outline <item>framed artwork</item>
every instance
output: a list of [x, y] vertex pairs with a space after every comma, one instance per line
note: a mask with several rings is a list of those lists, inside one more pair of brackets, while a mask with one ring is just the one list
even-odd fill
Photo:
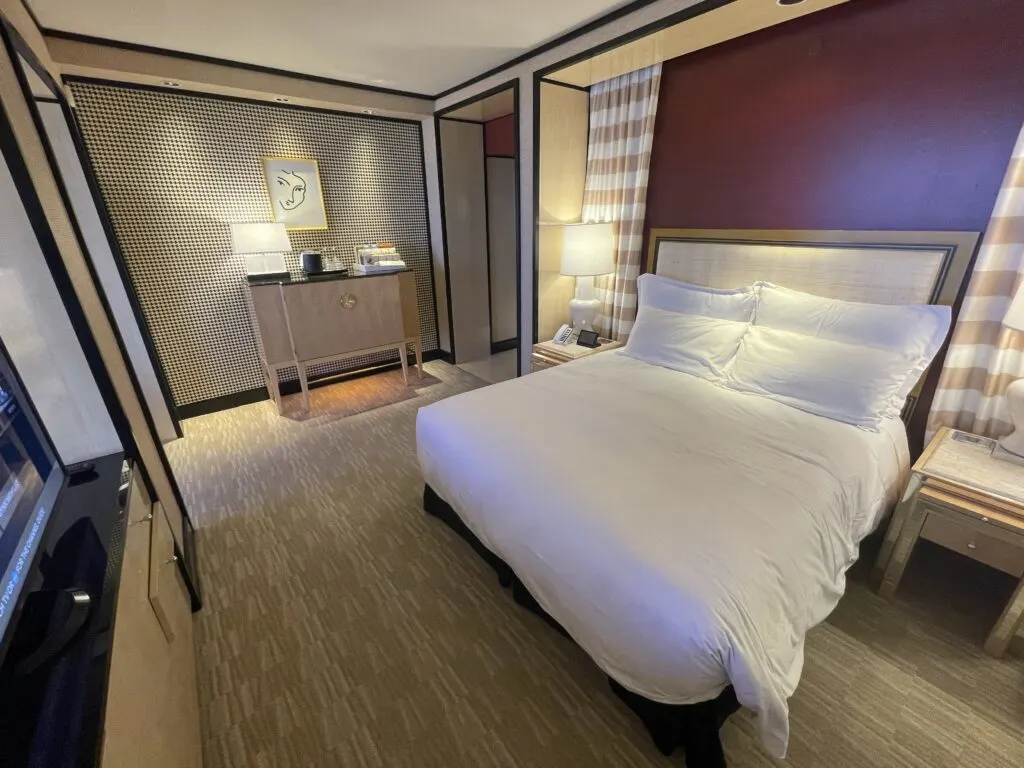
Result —
[[262, 161], [264, 173], [275, 222], [284, 223], [288, 229], [327, 229], [327, 225], [317, 161], [310, 158], [264, 157]]

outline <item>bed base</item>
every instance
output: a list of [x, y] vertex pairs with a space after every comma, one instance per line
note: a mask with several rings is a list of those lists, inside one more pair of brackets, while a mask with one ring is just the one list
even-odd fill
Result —
[[[652, 701], [626, 689], [609, 677], [610, 688], [642, 721], [660, 752], [668, 757], [679, 747], [684, 749], [687, 768], [726, 768], [726, 761], [719, 735], [720, 726], [740, 707], [732, 686], [728, 687], [715, 699], [688, 705], [670, 705]], [[469, 543], [473, 548], [496, 572], [500, 586], [511, 589], [514, 601], [537, 614], [561, 634], [569, 636], [563, 627], [544, 611], [509, 566], [486, 547], [469, 529], [458, 515], [429, 485], [425, 485], [423, 503], [426, 512], [442, 521]]]

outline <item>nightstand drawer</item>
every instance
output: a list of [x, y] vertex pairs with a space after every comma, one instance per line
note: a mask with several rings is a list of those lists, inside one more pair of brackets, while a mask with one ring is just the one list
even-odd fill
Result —
[[535, 372], [557, 366], [559, 362], [541, 356], [533, 353], [531, 361], [531, 372]]
[[948, 518], [937, 514], [929, 514], [921, 531], [921, 537], [1019, 578], [1024, 574], [1024, 549], [997, 538], [982, 533]]

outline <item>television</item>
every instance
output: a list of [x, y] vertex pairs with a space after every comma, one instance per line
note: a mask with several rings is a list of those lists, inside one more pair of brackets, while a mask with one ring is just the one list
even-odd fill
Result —
[[21, 383], [5, 348], [0, 340], [0, 665], [9, 647], [20, 609], [35, 577], [36, 564], [50, 516], [64, 487], [65, 473]]

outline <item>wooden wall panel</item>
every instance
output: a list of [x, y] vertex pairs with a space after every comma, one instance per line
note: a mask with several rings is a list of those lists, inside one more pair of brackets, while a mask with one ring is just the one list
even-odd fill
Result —
[[559, 274], [561, 254], [559, 228], [547, 225], [580, 221], [585, 181], [589, 127], [589, 94], [583, 91], [542, 83], [540, 97], [539, 213], [540, 229], [538, 260], [538, 340], [550, 339], [560, 325], [569, 321], [568, 304], [574, 293], [574, 279]]
[[490, 316], [488, 290], [485, 174], [482, 124], [440, 120], [441, 155], [452, 316], [456, 361], [463, 362], [488, 357], [490, 353]]

